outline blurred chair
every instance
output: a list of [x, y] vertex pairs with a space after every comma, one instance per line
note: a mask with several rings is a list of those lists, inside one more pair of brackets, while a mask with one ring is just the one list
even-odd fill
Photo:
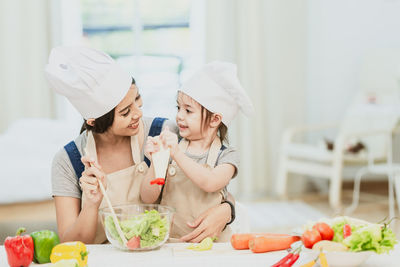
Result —
[[350, 215], [355, 211], [358, 205], [359, 201], [360, 188], [361, 178], [367, 174], [371, 174], [384, 175], [388, 177], [388, 191], [389, 213], [389, 219], [394, 218], [395, 214], [395, 207], [394, 184], [395, 186], [397, 199], [399, 210], [400, 208], [400, 128], [396, 127], [392, 132], [388, 132], [384, 131], [380, 132], [376, 132], [376, 135], [381, 135], [385, 137], [388, 143], [387, 162], [378, 164], [374, 163], [371, 155], [368, 156], [368, 165], [362, 168], [357, 172], [354, 183], [353, 200], [351, 206], [345, 209], [345, 213]]
[[[353, 139], [361, 140], [368, 150], [371, 162], [386, 162], [389, 145], [386, 137], [377, 135], [377, 133], [388, 133], [393, 131], [399, 118], [400, 101], [398, 83], [400, 56], [400, 50], [386, 50], [374, 51], [366, 56], [361, 68], [361, 78], [360, 85], [361, 89], [346, 113], [343, 122], [317, 125], [308, 125], [301, 127], [294, 127], [284, 131], [280, 153], [280, 158], [277, 181], [277, 192], [280, 197], [286, 197], [288, 174], [293, 173], [325, 179], [329, 180], [329, 204], [336, 210], [340, 207], [341, 201], [342, 174], [344, 166], [353, 165], [368, 165], [368, 159], [366, 153], [350, 154], [345, 152], [347, 143]], [[295, 137], [335, 128], [339, 130], [334, 141], [333, 151], [303, 142], [296, 142]]]
[[235, 233], [249, 233], [250, 231], [250, 222], [249, 215], [247, 209], [244, 205], [237, 201], [235, 203], [235, 209], [236, 217], [234, 221], [231, 225], [232, 232]]

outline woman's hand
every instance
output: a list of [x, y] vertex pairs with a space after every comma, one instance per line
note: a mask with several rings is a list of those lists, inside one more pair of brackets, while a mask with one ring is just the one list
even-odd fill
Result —
[[98, 178], [106, 189], [106, 178], [105, 180], [106, 174], [102, 170], [100, 165], [89, 157], [85, 156], [80, 159], [85, 166], [85, 170], [82, 175], [79, 181], [80, 187], [81, 185], [82, 193], [86, 196], [85, 202], [87, 202], [98, 207], [103, 199], [103, 195], [99, 187]]
[[157, 141], [157, 138], [149, 136], [148, 137], [146, 141], [144, 152], [145, 156], [150, 160], [152, 160], [151, 154], [156, 152], [159, 151], [159, 145]]
[[178, 136], [174, 133], [169, 130], [168, 126], [166, 126], [164, 130], [161, 132], [160, 137], [161, 140], [164, 146], [170, 148], [170, 151], [171, 157], [174, 157], [175, 153], [179, 150], [178, 143]]
[[181, 240], [185, 242], [191, 242], [196, 243], [201, 242], [204, 238], [209, 237], [219, 237], [225, 226], [229, 222], [231, 218], [231, 210], [229, 204], [224, 203], [211, 208], [206, 211], [202, 214], [193, 222], [188, 224], [189, 227], [194, 228], [192, 232], [182, 237]]

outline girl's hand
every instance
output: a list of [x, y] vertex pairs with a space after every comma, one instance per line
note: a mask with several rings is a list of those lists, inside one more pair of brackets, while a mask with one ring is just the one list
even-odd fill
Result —
[[170, 131], [169, 130], [168, 126], [167, 125], [160, 135], [160, 138], [164, 146], [170, 148], [170, 151], [171, 157], [174, 157], [175, 153], [179, 150], [178, 143], [178, 136], [174, 133]]
[[231, 218], [231, 210], [229, 205], [227, 203], [218, 205], [207, 210], [202, 214], [193, 222], [189, 222], [188, 226], [194, 229], [192, 232], [182, 237], [181, 240], [184, 242], [191, 242], [196, 243], [201, 242], [204, 238], [209, 237], [213, 238], [215, 237], [219, 237], [225, 226], [229, 222]]
[[145, 149], [144, 153], [146, 157], [150, 160], [152, 160], [151, 155], [151, 154], [156, 152], [159, 151], [159, 145], [156, 138], [149, 136], [148, 137], [146, 141]]
[[105, 180], [106, 174], [102, 170], [100, 165], [91, 158], [86, 156], [85, 156], [80, 159], [85, 166], [85, 170], [82, 175], [79, 181], [80, 186], [82, 190], [82, 194], [84, 194], [86, 198], [85, 201], [95, 206], [100, 206], [103, 196], [99, 187], [98, 179], [100, 179], [104, 187], [106, 188], [106, 178]]

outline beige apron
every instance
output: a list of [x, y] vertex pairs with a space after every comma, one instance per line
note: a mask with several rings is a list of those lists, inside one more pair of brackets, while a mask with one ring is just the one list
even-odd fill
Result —
[[[142, 202], [140, 198], [140, 189], [141, 183], [144, 178], [148, 168], [146, 162], [141, 161], [139, 144], [137, 136], [131, 136], [131, 147], [134, 165], [125, 169], [120, 170], [106, 175], [107, 185], [106, 192], [113, 206], [128, 204], [141, 204]], [[93, 157], [97, 162], [97, 155], [95, 141], [92, 132], [88, 130], [88, 135], [86, 148], [89, 155]], [[95, 244], [103, 243], [107, 241], [103, 226], [99, 215], [96, 232]], [[107, 204], [104, 197], [101, 203], [99, 209], [107, 207]], [[82, 203], [85, 201], [84, 194], [82, 197]]]
[[[174, 161], [169, 166], [165, 185], [163, 191], [161, 202], [162, 205], [170, 206], [176, 209], [170, 234], [171, 242], [173, 242], [194, 230], [187, 225], [187, 222], [191, 222], [198, 218], [202, 213], [210, 208], [220, 204], [223, 199], [223, 194], [222, 190], [219, 192], [208, 193], [200, 188], [187, 177]], [[221, 148], [221, 140], [217, 137], [213, 142], [210, 148], [206, 165], [209, 168], [214, 168]], [[218, 242], [229, 242], [232, 233], [231, 230], [228, 226], [221, 234], [217, 241]], [[183, 151], [186, 151], [189, 143], [187, 140], [183, 139], [179, 144], [179, 148]]]

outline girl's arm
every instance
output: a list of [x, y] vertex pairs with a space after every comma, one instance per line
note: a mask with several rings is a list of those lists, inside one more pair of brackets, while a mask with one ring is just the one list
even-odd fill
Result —
[[230, 180], [234, 175], [235, 171], [235, 167], [230, 164], [221, 164], [214, 168], [210, 169], [196, 162], [184, 154], [185, 153], [178, 149], [173, 153], [172, 157], [183, 171], [188, 178], [192, 180], [195, 184], [205, 191], [208, 192], [215, 192], [220, 190], [224, 188], [228, 184]]
[[149, 159], [151, 163], [149, 168], [141, 184], [140, 192], [140, 196], [143, 202], [145, 203], [149, 203], [151, 204], [156, 202], [159, 197], [161, 190], [162, 186], [156, 184], [152, 185], [151, 186], [150, 181], [156, 178], [152, 160], [151, 154], [157, 151], [158, 150], [158, 146], [157, 142], [155, 138], [149, 136], [146, 142], [145, 150], [145, 154], [148, 159]]
[[140, 195], [143, 202], [146, 203], [151, 204], [156, 202], [159, 197], [161, 191], [162, 185], [153, 184], [152, 186], [150, 183], [155, 177], [155, 174], [152, 161], [151, 160], [151, 164], [147, 172], [145, 177], [142, 182], [141, 185]]
[[187, 177], [203, 190], [207, 192], [215, 192], [220, 190], [226, 186], [234, 175], [235, 171], [235, 167], [230, 164], [222, 164], [212, 169], [210, 169], [196, 162], [187, 156], [179, 148], [177, 135], [173, 133], [166, 129], [160, 135], [161, 139], [166, 146], [170, 147], [171, 151], [171, 156], [176, 162], [183, 171]]

